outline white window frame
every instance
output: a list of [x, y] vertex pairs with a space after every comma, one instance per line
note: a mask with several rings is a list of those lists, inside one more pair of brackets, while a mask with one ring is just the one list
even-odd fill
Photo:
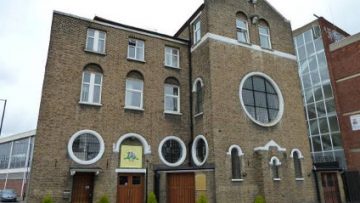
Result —
[[[275, 166], [278, 168], [276, 169], [278, 174], [279, 178], [275, 178], [273, 173], [272, 175], [274, 177], [272, 177], [274, 181], [279, 181], [281, 180], [280, 175], [280, 167], [282, 163], [280, 161], [276, 156], [272, 156], [274, 157], [271, 157], [269, 164], [271, 166], [273, 166], [274, 165], [273, 162], [275, 159]], [[272, 168], [270, 167], [271, 169], [272, 174], [273, 172]]]
[[[164, 86], [164, 113], [169, 114], [181, 114], [180, 111], [180, 87], [178, 85], [166, 84]], [[178, 108], [177, 111], [166, 110], [166, 101], [167, 97], [173, 98], [177, 98], [177, 104]], [[178, 95], [168, 94], [167, 95], [165, 91], [166, 87], [169, 87], [174, 88], [174, 87], [178, 88]]]
[[[103, 77], [102, 73], [97, 72], [83, 71], [81, 88], [80, 101], [79, 103], [84, 104], [97, 105], [101, 105], [102, 86], [103, 81]], [[98, 103], [93, 101], [94, 97], [94, 88], [95, 86], [100, 86], [99, 99], [99, 101]], [[90, 85], [89, 86], [89, 91], [88, 100], [86, 101], [83, 100], [83, 95], [84, 87], [83, 89], [84, 84]], [[101, 77], [101, 81], [100, 85], [99, 84], [95, 84], [95, 77], [96, 75], [100, 75]], [[84, 82], [85, 74], [85, 73], [89, 73], [90, 75], [90, 82]]]
[[[180, 60], [180, 53], [179, 49], [171, 47], [166, 46], [165, 49], [165, 57], [164, 62], [165, 66], [175, 68], [179, 68]], [[177, 61], [175, 65], [173, 59], [173, 58], [173, 56], [175, 56], [177, 57]], [[170, 56], [170, 62], [166, 60], [168, 55]], [[173, 53], [174, 50], [178, 53], [175, 55]]]
[[[106, 32], [90, 28], [88, 28], [87, 31], [86, 45], [85, 49], [86, 51], [90, 51], [92, 52], [105, 54], [106, 50]], [[101, 40], [105, 41], [104, 42], [104, 47], [103, 52], [99, 51], [99, 43], [97, 43]], [[88, 39], [90, 38], [94, 39], [93, 46], [94, 47], [89, 47], [88, 43]], [[94, 36], [90, 36], [89, 33], [89, 31], [94, 31]], [[100, 38], [100, 33], [104, 33], [104, 38]]]
[[[248, 43], [250, 42], [249, 33], [248, 21], [245, 20], [240, 18], [237, 18], [236, 21], [237, 38], [238, 41], [242, 43]], [[246, 32], [245, 35], [246, 33], [245, 37], [246, 35], [246, 41], [241, 41], [238, 37], [238, 32]], [[242, 21], [246, 26], [247, 27], [242, 27], [238, 26], [238, 25], [237, 21]]]
[[[130, 109], [139, 110], [143, 110], [143, 96], [144, 88], [144, 84], [143, 80], [139, 79], [132, 78], [128, 78], [126, 79], [125, 90], [125, 107], [123, 108]], [[126, 99], [128, 96], [128, 92], [130, 92], [141, 93], [141, 97], [140, 106], [133, 106], [129, 105], [126, 103], [127, 99]], [[127, 82], [131, 80], [132, 81], [134, 81], [141, 82], [142, 86], [142, 90], [132, 89], [128, 87]]]
[[[209, 153], [209, 149], [207, 139], [202, 135], [198, 135], [194, 140], [192, 146], [192, 158], [195, 164], [195, 165], [200, 166], [204, 165], [207, 160]], [[197, 149], [196, 147], [199, 140], [201, 140], [202, 139], [204, 141], [206, 150], [205, 156], [203, 161], [201, 161], [198, 159], [196, 151]]]
[[[259, 25], [258, 29], [259, 35], [260, 48], [261, 47], [267, 49], [272, 49], [271, 39], [270, 32], [270, 28], [267, 26], [263, 26]], [[263, 36], [267, 38], [269, 45], [269, 47], [265, 47], [261, 45], [261, 36]], [[260, 32], [260, 28], [267, 29], [268, 33], [269, 34], [264, 34]]]
[[[71, 159], [77, 163], [83, 165], [89, 165], [95, 163], [100, 160], [103, 154], [104, 154], [105, 148], [104, 142], [100, 134], [92, 130], [85, 129], [87, 130], [82, 130], [75, 133], [70, 139], [68, 143], [67, 150], [68, 148], [68, 153]], [[91, 134], [95, 136], [98, 140], [100, 144], [100, 148], [99, 152], [97, 156], [91, 160], [85, 161], [80, 159], [76, 157], [72, 149], [72, 146], [77, 137], [78, 137], [83, 134]]]
[[[252, 72], [245, 75], [240, 84], [240, 88], [239, 95], [241, 104], [247, 116], [255, 123], [261, 126], [266, 127], [271, 127], [276, 125], [282, 118], [284, 111], [284, 100], [281, 91], [279, 87], [272, 78], [271, 78], [267, 75], [261, 72]], [[272, 121], [268, 123], [264, 123], [257, 120], [247, 111], [244, 101], [242, 97], [243, 86], [248, 78], [254, 76], [259, 76], [264, 78], [272, 85], [278, 96], [279, 104], [279, 111], [277, 117]]]
[[[143, 61], [144, 63], [145, 59], [145, 41], [131, 38], [129, 38], [128, 41], [128, 53], [127, 58], [132, 60]], [[130, 48], [134, 48], [135, 50], [135, 56], [133, 57], [130, 56]], [[143, 58], [138, 58], [139, 52], [138, 54], [138, 49], [141, 49], [143, 56]], [[129, 44], [130, 41], [135, 41], [135, 46]], [[141, 45], [142, 42], [142, 47]]]
[[[303, 181], [304, 179], [303, 171], [302, 169], [302, 165], [303, 165], [301, 160], [305, 158], [304, 157], [300, 150], [296, 148], [294, 150], [293, 148], [290, 154], [290, 158], [294, 159], [294, 153], [297, 153], [298, 154], [298, 158], [300, 162], [300, 168], [302, 176], [303, 177], [295, 177], [296, 181]], [[295, 168], [295, 164], [294, 166], [294, 170], [296, 170]]]
[[202, 20], [198, 19], [193, 23], [193, 44], [197, 44], [201, 39], [201, 21]]
[[[173, 167], [179, 166], [180, 165], [184, 162], [186, 158], [187, 150], [184, 142], [179, 138], [175, 136], [166, 136], [160, 143], [158, 149], [159, 156], [161, 161], [168, 166]], [[162, 148], [165, 142], [171, 139], [177, 141], [182, 149], [182, 154], [178, 161], [175, 163], [171, 163], [167, 161], [166, 160], [162, 154]]]

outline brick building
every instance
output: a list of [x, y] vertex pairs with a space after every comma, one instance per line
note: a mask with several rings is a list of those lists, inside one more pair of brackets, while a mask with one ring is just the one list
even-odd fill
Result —
[[[316, 20], [294, 31], [294, 43], [297, 51], [299, 72], [300, 79], [302, 83], [302, 92], [310, 145], [313, 160], [318, 182], [319, 197], [322, 202], [326, 202], [330, 199], [335, 199], [335, 202], [345, 202], [345, 194], [348, 201], [360, 201], [359, 181], [359, 166], [356, 166], [360, 160], [357, 150], [359, 147], [359, 140], [355, 135], [357, 131], [352, 130], [351, 122], [355, 119], [359, 110], [357, 80], [360, 68], [357, 64], [359, 60], [359, 49], [358, 35], [351, 36], [340, 28], [321, 17]], [[334, 187], [332, 182], [336, 182]]]
[[348, 201], [360, 201], [360, 133], [358, 125], [360, 120], [360, 92], [359, 87], [360, 81], [359, 77], [360, 73], [360, 34], [355, 34], [357, 35], [350, 36], [340, 41], [331, 44], [329, 48], [330, 59], [329, 68], [332, 78], [333, 89], [336, 101], [336, 108], [338, 115], [347, 165], [347, 171], [345, 174], [345, 180], [348, 191]]
[[290, 202], [308, 203], [316, 202], [316, 198], [311, 158], [306, 137], [306, 128], [295, 54], [290, 23], [265, 0], [252, 1], [242, 0], [206, 0], [179, 30], [174, 37], [114, 22], [97, 16], [92, 20], [58, 12], [54, 12], [38, 125], [28, 203], [37, 203], [48, 193], [58, 202], [95, 202], [103, 195], [109, 196], [110, 202], [133, 203], [144, 202], [149, 192], [154, 192], [160, 202], [183, 203], [195, 202], [200, 195], [204, 195], [212, 202], [253, 202], [256, 196], [263, 196], [269, 203]]

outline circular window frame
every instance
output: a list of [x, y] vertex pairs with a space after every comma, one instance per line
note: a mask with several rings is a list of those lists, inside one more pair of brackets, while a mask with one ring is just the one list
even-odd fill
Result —
[[[166, 165], [171, 167], [175, 167], [180, 165], [185, 161], [187, 153], [186, 147], [184, 142], [179, 138], [175, 136], [166, 136], [160, 143], [158, 149], [158, 153], [161, 161]], [[173, 140], [177, 141], [180, 145], [182, 149], [182, 154], [177, 162], [173, 163], [168, 162], [163, 156], [162, 153], [162, 148], [165, 142], [169, 140]]]
[[[100, 160], [104, 154], [105, 148], [104, 142], [100, 134], [92, 130], [81, 130], [72, 135], [68, 143], [68, 153], [71, 159], [77, 163], [83, 165], [88, 165], [93, 164]], [[90, 160], [86, 161], [80, 159], [76, 157], [74, 153], [73, 154], [72, 146], [77, 137], [78, 137], [83, 134], [89, 134], [93, 135], [98, 139], [100, 146], [99, 152], [96, 157]]]
[[[209, 153], [209, 149], [207, 139], [202, 135], [198, 135], [194, 140], [192, 146], [192, 156], [193, 162], [194, 162], [196, 166], [200, 166], [204, 165], [207, 160]], [[200, 159], [199, 161], [196, 153], [196, 146], [197, 144], [200, 139], [201, 139], [205, 142], [206, 152], [204, 158], [204, 159], [201, 163]]]
[[[244, 76], [242, 80], [241, 81], [239, 89], [239, 96], [242, 107], [244, 110], [247, 116], [255, 123], [263, 127], [270, 127], [274, 126], [279, 123], [282, 118], [284, 111], [284, 101], [283, 96], [279, 87], [273, 79], [267, 75], [261, 72], [251, 72]], [[257, 120], [247, 111], [243, 100], [242, 95], [243, 86], [246, 80], [253, 76], [259, 76], [264, 78], [272, 85], [276, 92], [278, 96], [279, 102], [279, 111], [275, 119], [272, 121], [268, 123], [264, 123]]]

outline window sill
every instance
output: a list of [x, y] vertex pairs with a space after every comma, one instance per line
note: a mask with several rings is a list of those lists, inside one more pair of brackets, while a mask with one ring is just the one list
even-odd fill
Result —
[[243, 182], [245, 180], [243, 179], [231, 179], [232, 182]]
[[201, 112], [196, 114], [195, 113], [194, 118], [202, 116], [202, 115], [205, 113]]
[[273, 178], [273, 181], [281, 181], [281, 178]]
[[84, 105], [95, 106], [99, 106], [99, 107], [103, 105], [100, 103], [95, 103], [85, 102], [79, 101], [79, 104]]
[[245, 42], [237, 40], [239, 43], [244, 44], [249, 46], [253, 45], [249, 42]]
[[131, 110], [140, 111], [144, 111], [144, 109], [142, 108], [129, 106], [125, 106], [124, 109], [127, 110]]
[[146, 61], [145, 60], [141, 60], [133, 58], [131, 58], [127, 57], [127, 60], [130, 61], [142, 63], [146, 63]]
[[85, 52], [89, 53], [96, 54], [104, 56], [106, 56], [106, 53], [98, 52], [91, 50], [84, 49]]
[[304, 178], [296, 178], [296, 181], [304, 181]]
[[164, 114], [175, 115], [179, 115], [179, 116], [183, 114], [179, 112], [178, 112], [164, 111]]
[[182, 68], [173, 66], [165, 65], [165, 64], [163, 65], [167, 68], [180, 70]]
[[262, 47], [260, 46], [262, 49], [267, 50], [272, 52], [275, 51], [271, 48]]

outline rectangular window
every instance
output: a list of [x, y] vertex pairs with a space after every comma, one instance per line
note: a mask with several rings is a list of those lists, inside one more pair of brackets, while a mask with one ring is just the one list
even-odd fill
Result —
[[128, 58], [131, 59], [142, 61], [144, 61], [144, 50], [145, 46], [144, 45], [144, 41], [140, 40], [133, 39], [129, 39], [128, 44]]
[[125, 108], [138, 109], [143, 109], [143, 81], [138, 79], [130, 78], [129, 77], [126, 81], [126, 85], [125, 104]]
[[165, 113], [180, 113], [180, 102], [179, 87], [174, 85], [166, 84], [164, 88], [164, 109]]
[[236, 22], [237, 36], [237, 40], [240, 42], [249, 43], [248, 26], [247, 22], [241, 19], [237, 19]]
[[105, 53], [105, 46], [106, 38], [106, 34], [105, 32], [89, 28], [88, 30], [87, 28], [87, 35], [86, 46], [86, 50], [89, 51], [100, 53]]
[[201, 37], [201, 22], [202, 21], [198, 20], [193, 24], [193, 44], [197, 44], [200, 41]]
[[270, 36], [269, 28], [267, 27], [259, 26], [259, 30], [260, 42], [260, 46], [264, 48], [271, 49], [271, 45]]
[[102, 75], [101, 73], [97, 73], [85, 71], [84, 70], [83, 75], [81, 94], [80, 102], [83, 103], [95, 104], [99, 104], [101, 103], [101, 99], [102, 79]]
[[179, 49], [169, 47], [165, 47], [165, 66], [177, 68], [179, 68]]

